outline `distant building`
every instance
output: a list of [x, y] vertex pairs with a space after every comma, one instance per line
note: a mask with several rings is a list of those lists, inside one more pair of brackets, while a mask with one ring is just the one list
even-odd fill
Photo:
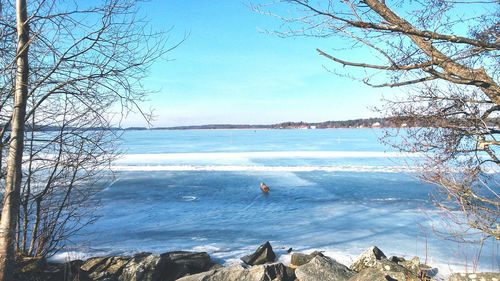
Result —
[[308, 128], [312, 129], [316, 129], [316, 126], [313, 125]]
[[407, 123], [403, 123], [402, 122], [401, 127], [404, 128], [408, 127]]
[[380, 122], [376, 122], [372, 124], [372, 128], [377, 128], [381, 127], [381, 126]]

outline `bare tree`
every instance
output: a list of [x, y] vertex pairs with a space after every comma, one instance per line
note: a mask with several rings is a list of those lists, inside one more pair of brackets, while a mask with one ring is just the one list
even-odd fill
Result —
[[51, 124], [51, 127], [33, 127], [43, 122], [40, 120], [27, 123], [30, 130], [27, 137], [25, 152], [28, 156], [24, 163], [25, 167], [23, 185], [21, 189], [21, 214], [19, 218], [17, 245], [17, 252], [26, 256], [44, 257], [55, 253], [63, 247], [66, 240], [82, 227], [95, 220], [91, 212], [95, 209], [88, 205], [88, 200], [96, 191], [95, 187], [102, 180], [110, 163], [116, 156], [116, 140], [120, 136], [91, 111], [80, 108], [74, 108], [65, 100], [61, 100], [62, 104], [58, 104], [60, 114], [52, 113], [53, 116], [44, 119], [43, 124]]
[[0, 280], [12, 280], [14, 271], [15, 243], [20, 197], [20, 189], [22, 177], [22, 162], [24, 143], [24, 121], [26, 113], [26, 108], [28, 96], [28, 83], [29, 67], [28, 62], [29, 38], [29, 24], [27, 20], [27, 6], [25, 0], [16, 0], [16, 27], [18, 39], [17, 46], [15, 53], [16, 73], [14, 87], [14, 94], [13, 111], [11, 117], [12, 126], [10, 135], [9, 150], [7, 161], [7, 168], [3, 198], [3, 203], [0, 221]]
[[[406, 152], [421, 154], [424, 167], [429, 167], [420, 175], [424, 180], [439, 185], [440, 193], [433, 196], [435, 204], [448, 211], [449, 219], [466, 228], [460, 228], [461, 240], [472, 232], [482, 233], [484, 239], [492, 237], [500, 240], [500, 186], [495, 173], [499, 173], [500, 96], [499, 75], [500, 25], [498, 21], [500, 14], [500, 2], [487, 0], [475, 1], [434, 0], [424, 1], [346, 0], [334, 1], [285, 0], [253, 6], [256, 11], [277, 17], [283, 24], [277, 34], [281, 36], [309, 36], [321, 38], [335, 38], [338, 45], [330, 50], [317, 49], [318, 54], [339, 65], [354, 68], [353, 74], [343, 74], [373, 87], [404, 87], [406, 93], [388, 102], [381, 110], [397, 124], [408, 125], [412, 128], [401, 130], [388, 130], [385, 141]], [[346, 49], [360, 48], [368, 54], [362, 60], [336, 57], [335, 52], [349, 55]], [[282, 5], [287, 8], [293, 7], [292, 12], [284, 10]]]
[[[175, 47], [166, 48], [166, 32], [154, 32], [148, 26], [148, 22], [138, 16], [137, 12], [139, 0], [111, 0], [98, 4], [72, 1], [38, 0], [29, 2], [18, 0], [15, 7], [10, 1], [0, 0], [0, 50], [2, 63], [0, 85], [0, 120], [2, 127], [0, 133], [0, 187], [4, 190], [0, 229], [0, 280], [11, 280], [16, 249], [21, 255], [46, 256], [61, 248], [66, 238], [87, 223], [81, 207], [92, 194], [92, 184], [101, 179], [102, 173], [116, 154], [114, 142], [118, 136], [111, 125], [119, 125], [121, 118], [131, 110], [139, 111], [148, 121], [150, 116], [140, 109], [139, 104], [149, 93], [141, 83], [153, 62]], [[17, 13], [19, 26], [11, 26]]]

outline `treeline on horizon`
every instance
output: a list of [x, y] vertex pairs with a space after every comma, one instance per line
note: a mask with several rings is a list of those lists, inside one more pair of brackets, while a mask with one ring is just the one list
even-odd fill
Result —
[[372, 127], [373, 124], [377, 123], [381, 126], [389, 126], [389, 121], [385, 118], [369, 118], [365, 119], [360, 119], [336, 121], [314, 122], [285, 122], [274, 124], [261, 125], [261, 124], [256, 125], [244, 124], [217, 124], [195, 125], [184, 126], [162, 127], [151, 128], [141, 127], [130, 127], [124, 129], [126, 130], [176, 130], [211, 129], [308, 129], [315, 128], [319, 129], [332, 128], [342, 128], [365, 127]]
[[[413, 127], [440, 127], [439, 122], [433, 122], [433, 125], [429, 125], [429, 122], [424, 120], [416, 120], [411, 118], [393, 117], [389, 117], [387, 118], [366, 118], [335, 121], [313, 122], [284, 122], [276, 124], [264, 125], [234, 124], [219, 124], [197, 125], [185, 126], [163, 127], [150, 128], [142, 127], [131, 127], [123, 129], [125, 130], [181, 130], [204, 129], [314, 129], [345, 128], [368, 128], [373, 127], [390, 128]], [[500, 126], [500, 118], [491, 118], [488, 126]]]
[[[423, 121], [416, 121], [409, 119], [398, 117], [390, 117], [386, 118], [366, 118], [335, 121], [313, 122], [284, 122], [275, 124], [261, 125], [239, 124], [218, 124], [196, 125], [184, 126], [162, 127], [129, 127], [125, 128], [117, 127], [111, 128], [111, 130], [182, 130], [237, 129], [318, 129], [341, 128], [391, 128], [414, 127], [440, 127], [438, 122], [431, 126], [427, 122], [425, 125]], [[34, 127], [27, 126], [26, 131], [60, 131], [62, 127], [54, 126], [40, 126]], [[110, 130], [110, 128], [91, 127], [87, 128], [79, 128], [65, 127], [64, 130]], [[492, 118], [488, 125], [495, 127], [500, 126], [500, 118]]]

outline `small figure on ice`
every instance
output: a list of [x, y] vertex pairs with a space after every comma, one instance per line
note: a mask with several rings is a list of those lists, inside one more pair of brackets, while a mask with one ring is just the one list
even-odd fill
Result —
[[267, 192], [268, 194], [270, 190], [268, 186], [263, 182], [260, 183], [260, 188], [262, 192], [267, 194]]

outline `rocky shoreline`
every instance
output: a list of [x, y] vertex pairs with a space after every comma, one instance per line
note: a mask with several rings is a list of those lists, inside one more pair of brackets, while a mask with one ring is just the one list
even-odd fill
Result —
[[[394, 256], [387, 258], [381, 250], [374, 246], [370, 247], [356, 260], [348, 267], [319, 252], [315, 252], [308, 254], [292, 252], [290, 265], [285, 265], [276, 261], [276, 256], [270, 243], [266, 242], [253, 253], [241, 258], [242, 264], [225, 267], [214, 262], [206, 252], [191, 252], [181, 251], [169, 252], [158, 255], [150, 253], [140, 253], [133, 256], [122, 256], [96, 257], [85, 260], [77, 260], [64, 263], [51, 263], [41, 259], [25, 258], [19, 259], [19, 268], [16, 280], [35, 281], [194, 281], [335, 281], [412, 281], [435, 280], [437, 269], [421, 263], [417, 256], [410, 260]], [[448, 281], [500, 281], [500, 273], [485, 273], [453, 274], [449, 277]]]

